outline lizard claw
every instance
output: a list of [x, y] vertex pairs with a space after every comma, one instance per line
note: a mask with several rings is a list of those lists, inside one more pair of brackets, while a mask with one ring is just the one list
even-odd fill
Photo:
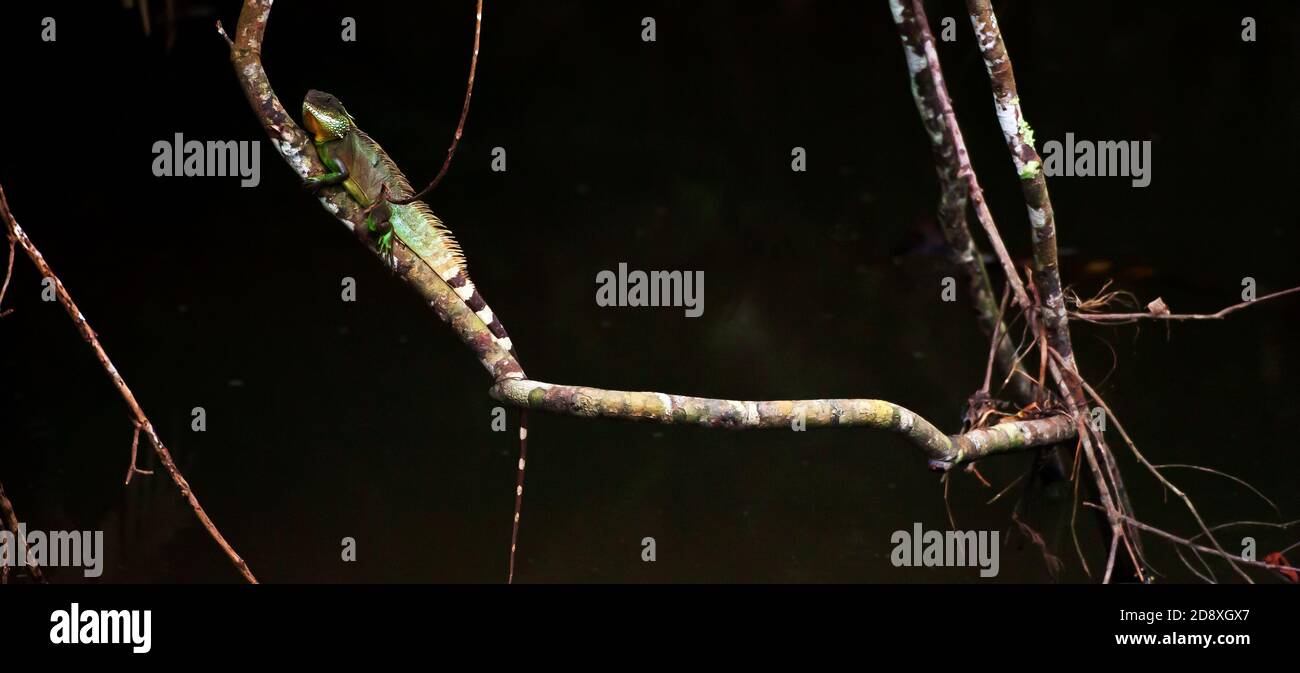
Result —
[[393, 246], [392, 243], [393, 232], [390, 228], [387, 232], [381, 235], [378, 241], [378, 248], [379, 252], [388, 262], [391, 267], [395, 264], [395, 259], [392, 253]]

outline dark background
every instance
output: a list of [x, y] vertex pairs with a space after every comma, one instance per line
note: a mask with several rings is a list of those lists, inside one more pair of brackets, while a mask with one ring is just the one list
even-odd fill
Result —
[[[746, 399], [878, 397], [904, 404], [953, 433], [966, 397], [980, 385], [988, 346], [966, 304], [937, 300], [946, 262], [926, 243], [938, 194], [928, 145], [910, 96], [901, 49], [885, 2], [523, 3], [488, 0], [473, 106], [456, 163], [429, 203], [462, 241], [473, 277], [509, 330], [531, 377], [552, 382]], [[492, 433], [488, 377], [450, 331], [304, 192], [267, 142], [236, 81], [213, 21], [233, 31], [239, 3], [179, 2], [173, 33], [159, 12], [147, 37], [138, 13], [113, 2], [0, 6], [0, 43], [5, 75], [0, 180], [20, 221], [74, 296], [217, 524], [264, 582], [499, 582], [505, 578], [517, 445], [512, 431]], [[1145, 302], [1160, 295], [1175, 311], [1212, 311], [1239, 300], [1241, 277], [1254, 276], [1262, 293], [1296, 285], [1297, 29], [1297, 3], [1023, 3], [997, 5], [1028, 117], [1041, 143], [1061, 138], [1153, 140], [1152, 186], [1134, 190], [1125, 178], [1060, 178], [1050, 181], [1068, 282], [1087, 297], [1111, 275]], [[896, 569], [888, 562], [893, 530], [949, 528], [942, 484], [905, 440], [869, 429], [737, 433], [533, 415], [518, 581], [562, 581], [976, 581], [974, 569]], [[38, 274], [20, 257], [0, 324], [0, 480], [31, 529], [104, 529], [110, 558], [102, 582], [239, 581], [163, 473], [122, 486], [132, 430], [125, 407], [59, 305], [40, 301]], [[1297, 408], [1294, 300], [1286, 299], [1215, 323], [1074, 328], [1080, 362], [1153, 462], [1205, 464], [1251, 481], [1294, 518]], [[459, 113], [472, 37], [472, 1], [429, 3], [281, 2], [273, 12], [262, 56], [279, 97], [293, 111], [309, 87], [332, 91], [419, 185], [437, 171]], [[975, 165], [1013, 255], [1028, 257], [1026, 215], [961, 2], [930, 3], [931, 22], [956, 16], [958, 39], [940, 53]], [[680, 309], [597, 308], [594, 275], [617, 266], [705, 271], [705, 316], [687, 320]], [[262, 184], [243, 190], [235, 178], [153, 178], [151, 145], [178, 132], [193, 140], [262, 140]], [[958, 473], [948, 493], [957, 528], [1008, 530], [1015, 495], [984, 505], [1030, 463], [1025, 454], [981, 464], [994, 489]], [[1243, 487], [1209, 474], [1174, 472], [1210, 523], [1280, 518]], [[1191, 535], [1191, 519], [1113, 440], [1143, 520]], [[1050, 579], [1038, 551], [1016, 536], [1003, 548], [1000, 582]], [[1063, 580], [1085, 580], [1067, 530], [1040, 502], [1029, 513], [1066, 564]], [[1092, 516], [1079, 516], [1078, 536], [1094, 572], [1104, 556]], [[1192, 579], [1166, 546], [1148, 541], [1153, 561], [1174, 580]], [[1256, 530], [1262, 556], [1295, 538]], [[58, 18], [58, 42], [40, 42], [40, 16]], [[359, 562], [339, 562], [340, 538], [358, 539]], [[808, 172], [790, 172], [791, 147], [808, 148]], [[1243, 15], [1258, 19], [1259, 42], [1239, 40]], [[357, 18], [358, 42], [339, 41], [341, 17]], [[508, 172], [489, 171], [491, 147], [507, 148]], [[641, 16], [657, 18], [658, 42], [641, 42]], [[358, 302], [339, 301], [342, 277], [358, 280]], [[208, 431], [189, 431], [193, 406], [207, 409]], [[657, 538], [658, 562], [639, 560], [644, 536]], [[79, 571], [53, 571], [56, 582], [81, 582]]]

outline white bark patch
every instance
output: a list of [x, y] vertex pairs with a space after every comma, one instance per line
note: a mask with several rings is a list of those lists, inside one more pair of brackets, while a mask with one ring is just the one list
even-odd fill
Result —
[[673, 404], [671, 399], [667, 394], [655, 392], [664, 408], [664, 413], [671, 418], [673, 411]]
[[904, 9], [900, 0], [890, 0], [889, 3], [891, 12], [895, 23], [902, 23], [903, 15], [903, 9]]
[[996, 28], [996, 22], [994, 22], [992, 27], [986, 32], [986, 24], [979, 20], [977, 16], [972, 16], [972, 21], [977, 37], [977, 42], [979, 47], [982, 52], [990, 50], [996, 45], [996, 33], [992, 28]]
[[1024, 161], [1020, 156], [1020, 149], [1023, 144], [1019, 135], [1019, 129], [1021, 114], [1019, 106], [995, 100], [995, 108], [998, 122], [1006, 140], [1011, 145], [1013, 162], [1018, 173], [1023, 173], [1026, 165]]
[[999, 102], [998, 101], [995, 107], [999, 125], [1004, 135], [1008, 142], [1014, 141], [1018, 141], [1018, 137], [1020, 112], [1017, 106]]
[[1030, 218], [1031, 226], [1035, 229], [1042, 229], [1047, 223], [1047, 212], [1043, 209], [1038, 209], [1028, 205], [1029, 220]]
[[909, 431], [912, 429], [914, 422], [914, 417], [912, 413], [905, 409], [899, 409], [900, 422], [900, 429], [904, 431]]
[[925, 54], [918, 51], [914, 46], [906, 45], [904, 49], [908, 67], [910, 73], [914, 76], [928, 68], [928, 62]]

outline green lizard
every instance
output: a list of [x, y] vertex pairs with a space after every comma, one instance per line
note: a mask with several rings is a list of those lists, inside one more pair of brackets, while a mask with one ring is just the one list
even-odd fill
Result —
[[[341, 185], [366, 213], [362, 235], [378, 235], [379, 250], [387, 257], [391, 252], [394, 235], [435, 273], [477, 317], [472, 344], [483, 363], [499, 379], [524, 379], [525, 375], [517, 360], [512, 343], [502, 324], [469, 279], [463, 252], [449, 230], [422, 200], [405, 204], [389, 202], [406, 200], [414, 194], [409, 181], [383, 149], [356, 126], [355, 121], [336, 97], [322, 91], [310, 90], [303, 103], [304, 126], [313, 136], [318, 155], [329, 173], [306, 179], [306, 186], [315, 190], [328, 185]], [[520, 445], [508, 580], [512, 580], [518, 533], [526, 452], [527, 425], [525, 411], [520, 420]], [[504, 364], [489, 357], [489, 342], [508, 353], [511, 361]]]

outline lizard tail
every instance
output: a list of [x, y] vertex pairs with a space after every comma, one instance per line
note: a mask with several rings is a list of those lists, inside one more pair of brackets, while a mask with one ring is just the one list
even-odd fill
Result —
[[517, 476], [514, 513], [512, 527], [509, 567], [507, 583], [511, 584], [513, 580], [517, 544], [520, 525], [520, 518], [525, 470], [527, 442], [527, 410], [522, 410], [520, 416], [520, 428], [519, 432], [520, 444], [519, 460], [517, 470]]

